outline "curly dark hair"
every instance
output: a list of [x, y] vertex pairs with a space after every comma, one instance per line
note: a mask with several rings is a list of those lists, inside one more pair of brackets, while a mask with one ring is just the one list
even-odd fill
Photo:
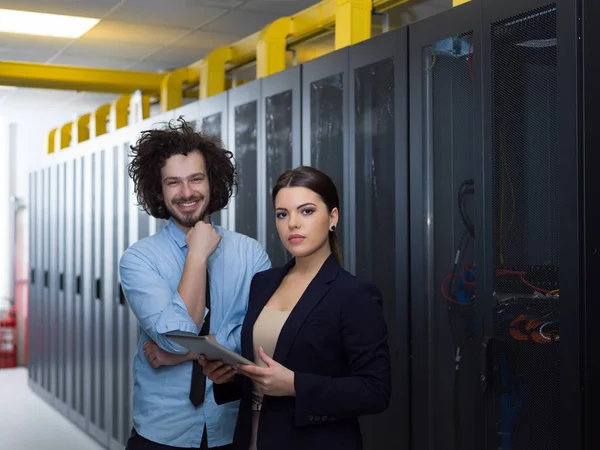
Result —
[[225, 149], [219, 139], [194, 130], [194, 128], [180, 116], [177, 120], [178, 124], [173, 120], [169, 121], [164, 129], [154, 129], [143, 131], [135, 146], [130, 146], [132, 159], [128, 167], [128, 172], [134, 183], [134, 189], [139, 205], [148, 213], [158, 219], [170, 219], [170, 214], [165, 205], [162, 192], [161, 171], [167, 160], [174, 155], [186, 155], [194, 151], [199, 151], [204, 157], [210, 188], [210, 202], [208, 208], [208, 214], [224, 209], [237, 186], [233, 153]]

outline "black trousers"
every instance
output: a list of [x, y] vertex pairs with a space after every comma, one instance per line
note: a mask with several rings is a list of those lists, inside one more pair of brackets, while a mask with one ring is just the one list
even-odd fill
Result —
[[[153, 442], [143, 437], [136, 432], [133, 428], [125, 450], [189, 450], [189, 448], [174, 447]], [[202, 450], [209, 450], [207, 442], [207, 438], [206, 427], [204, 430], [202, 441], [199, 448]], [[232, 446], [230, 445], [225, 445], [227, 446], [213, 447], [210, 450], [231, 450]]]

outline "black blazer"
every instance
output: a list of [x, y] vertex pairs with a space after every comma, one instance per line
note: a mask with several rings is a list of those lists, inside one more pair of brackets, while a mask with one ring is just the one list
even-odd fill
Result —
[[[333, 254], [325, 262], [292, 311], [282, 329], [272, 358], [295, 373], [295, 397], [264, 396], [259, 424], [257, 443], [258, 450], [362, 450], [362, 441], [358, 420], [358, 416], [379, 413], [387, 409], [391, 393], [391, 373], [386, 324], [383, 316], [381, 294], [374, 285], [362, 282], [340, 267]], [[241, 331], [242, 355], [253, 361], [253, 326], [260, 313], [294, 263], [293, 259], [283, 267], [275, 268], [256, 274], [251, 283], [248, 309]], [[233, 450], [248, 450], [251, 437], [252, 415], [252, 381], [244, 375], [237, 375], [230, 383], [214, 386], [215, 401], [219, 404], [241, 399], [233, 446]]]

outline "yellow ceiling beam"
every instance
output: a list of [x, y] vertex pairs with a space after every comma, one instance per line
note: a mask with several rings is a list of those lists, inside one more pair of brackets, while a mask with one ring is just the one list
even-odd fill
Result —
[[335, 31], [335, 48], [339, 49], [356, 44], [371, 37], [372, 17], [372, 0], [337, 0]]
[[4, 85], [20, 87], [83, 91], [110, 93], [130, 93], [140, 88], [144, 93], [160, 93], [161, 80], [167, 75], [154, 73], [144, 72], [102, 69], [84, 67], [8, 61], [0, 61], [0, 85]]
[[287, 39], [293, 32], [293, 20], [289, 17], [282, 17], [262, 29], [259, 33], [259, 37], [256, 52], [256, 78], [262, 78], [277, 73], [286, 69], [286, 61]]
[[204, 99], [222, 92], [225, 90], [226, 68], [232, 57], [231, 47], [219, 47], [211, 52], [204, 60], [200, 72], [200, 81], [199, 98]]
[[[333, 31], [336, 23], [337, 0], [322, 0], [322, 1], [288, 17], [292, 22], [291, 33], [287, 40], [287, 45], [293, 45], [314, 36]], [[233, 67], [240, 66], [255, 61], [257, 57], [257, 49], [264, 32], [261, 30], [234, 43], [229, 46], [230, 52], [229, 66]], [[411, 0], [372, 0], [372, 11], [383, 12], [401, 4], [409, 2]], [[202, 59], [189, 65], [190, 77], [187, 81], [191, 84], [198, 84], [201, 71], [205, 61]]]

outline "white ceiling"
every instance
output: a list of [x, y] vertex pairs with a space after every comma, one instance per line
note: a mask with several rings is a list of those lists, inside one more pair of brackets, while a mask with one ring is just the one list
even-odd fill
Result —
[[[39, 0], [0, 0], [0, 8], [12, 9], [100, 18], [100, 22], [80, 39], [53, 38], [0, 33], [0, 60], [7, 60], [158, 72], [167, 71], [195, 62], [217, 47], [230, 44], [261, 29], [281, 16], [290, 15], [319, 2], [315, 0]], [[73, 114], [90, 113], [90, 108], [113, 100], [117, 95], [34, 89], [7, 89], [0, 86], [0, 110], [42, 110], [67, 111]], [[394, 16], [403, 22], [411, 22], [438, 12], [450, 6], [452, 0], [412, 0], [395, 11]]]

